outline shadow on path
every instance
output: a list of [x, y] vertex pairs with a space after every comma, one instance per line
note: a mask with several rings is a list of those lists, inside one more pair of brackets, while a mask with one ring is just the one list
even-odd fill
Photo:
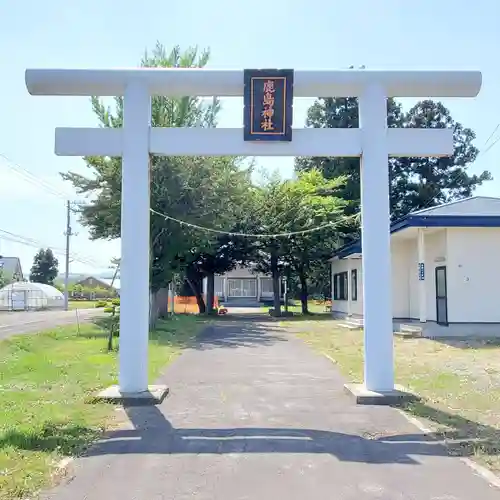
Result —
[[355, 435], [322, 430], [285, 428], [209, 428], [205, 429], [193, 428], [174, 428], [157, 407], [126, 407], [126, 411], [135, 429], [119, 430], [111, 433], [88, 451], [87, 456], [135, 454], [216, 454], [288, 453], [299, 454], [331, 454], [341, 461], [380, 464], [394, 463], [419, 465], [418, 461], [412, 457], [420, 455], [447, 456], [445, 448], [430, 437], [419, 435], [404, 435], [371, 439]]
[[492, 457], [500, 458], [500, 430], [495, 427], [477, 422], [464, 417], [456, 413], [451, 413], [425, 403], [423, 399], [417, 400], [401, 406], [405, 411], [420, 419], [425, 419], [433, 423], [435, 427], [441, 430], [431, 434], [432, 438], [446, 442], [450, 454], [455, 456], [470, 457], [476, 457], [478, 453]]

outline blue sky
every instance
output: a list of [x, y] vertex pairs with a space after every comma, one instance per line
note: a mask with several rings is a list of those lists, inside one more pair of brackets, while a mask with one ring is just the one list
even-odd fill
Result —
[[[105, 0], [25, 2], [0, 0], [2, 27], [0, 31], [0, 153], [37, 176], [30, 181], [10, 168], [8, 161], [0, 156], [0, 229], [58, 248], [64, 248], [65, 196], [78, 199], [69, 186], [59, 179], [58, 172], [70, 170], [85, 172], [82, 159], [54, 156], [54, 128], [58, 126], [96, 126], [87, 98], [31, 97], [24, 85], [24, 70], [29, 67], [97, 68], [135, 66], [146, 49], [159, 40], [168, 48], [174, 45], [210, 47], [212, 54], [210, 66], [218, 68], [282, 67], [300, 69], [334, 69], [363, 64], [370, 69], [480, 69], [483, 73], [483, 88], [478, 98], [445, 100], [455, 119], [477, 132], [476, 145], [481, 149], [500, 120], [500, 66], [497, 61], [500, 45], [500, 2], [493, 0], [422, 0], [411, 2], [404, 0], [352, 0], [343, 2], [322, 0], [285, 0], [242, 2], [225, 0], [169, 2], [156, 0]], [[111, 257], [119, 255], [119, 242], [90, 242], [84, 229], [74, 223], [73, 248], [78, 254], [70, 270], [77, 272], [87, 272], [107, 266]], [[0, 254], [20, 256], [26, 272], [30, 268], [35, 248], [4, 240], [0, 237]], [[240, 127], [242, 123], [242, 102], [237, 99], [226, 99], [219, 124], [226, 127]], [[471, 170], [489, 169], [499, 179], [500, 142], [477, 160]], [[259, 164], [266, 169], [278, 168], [287, 177], [293, 172], [293, 158], [259, 158]], [[310, 100], [296, 99], [294, 111], [294, 127], [302, 127]], [[500, 180], [496, 179], [478, 190], [477, 194], [496, 196], [500, 194]], [[59, 197], [40, 186], [40, 178], [63, 196]]]

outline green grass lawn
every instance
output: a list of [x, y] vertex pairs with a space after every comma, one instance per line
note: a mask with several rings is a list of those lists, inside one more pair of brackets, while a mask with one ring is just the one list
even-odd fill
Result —
[[[394, 338], [396, 383], [403, 385], [421, 397], [419, 401], [406, 405], [405, 411], [422, 420], [435, 432], [436, 437], [446, 443], [451, 454], [473, 458], [495, 472], [500, 473], [500, 339], [490, 340], [450, 340], [446, 343], [422, 338], [406, 339]], [[349, 330], [339, 327], [335, 321], [305, 321], [281, 322], [288, 330], [297, 334], [314, 348], [334, 359], [338, 367], [350, 382], [363, 382], [363, 335], [361, 331]]]
[[[104, 403], [92, 404], [88, 402], [95, 391], [117, 382], [117, 352], [106, 353], [106, 333], [93, 324], [82, 324], [79, 336], [75, 325], [33, 335], [22, 335], [0, 342], [0, 450], [0, 500], [22, 498], [50, 484], [57, 463], [63, 458], [77, 453], [93, 440], [112, 422], [113, 406]], [[173, 360], [204, 326], [205, 322], [193, 316], [177, 316], [171, 320], [161, 322], [151, 336], [149, 354], [150, 381], [154, 381], [163, 367]]]
[[97, 301], [91, 300], [69, 301], [69, 302], [69, 308], [72, 309], [83, 309], [94, 308]]
[[[309, 301], [308, 304], [308, 309], [310, 313], [315, 314], [332, 314], [330, 313], [325, 312], [325, 306], [316, 304], [314, 301]], [[302, 309], [301, 305], [299, 301], [297, 301], [296, 305], [288, 307], [288, 310], [295, 313], [300, 314], [302, 313]]]
[[[315, 314], [332, 314], [325, 312], [325, 306], [316, 304], [315, 301], [308, 301], [308, 308], [310, 313]], [[301, 304], [299, 300], [295, 300], [293, 305], [288, 305], [288, 311], [297, 314], [301, 314], [302, 312]], [[271, 305], [263, 305], [262, 307], [268, 310], [274, 307]], [[282, 306], [282, 310], [285, 310], [284, 306]]]

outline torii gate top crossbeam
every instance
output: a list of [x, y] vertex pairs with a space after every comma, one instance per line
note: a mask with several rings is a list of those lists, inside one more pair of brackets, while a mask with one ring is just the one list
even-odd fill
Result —
[[[222, 70], [199, 68], [188, 69], [182, 68], [134, 68], [130, 69], [27, 69], [25, 78], [28, 91], [33, 95], [81, 96], [123, 96], [127, 85], [130, 81], [140, 81], [146, 84], [150, 94], [176, 97], [187, 96], [243, 96], [243, 70]], [[368, 70], [296, 70], [294, 78], [294, 95], [298, 97], [332, 97], [359, 96], [368, 85], [378, 85], [383, 88], [387, 97], [475, 97], [481, 88], [482, 78], [480, 71], [390, 71]]]

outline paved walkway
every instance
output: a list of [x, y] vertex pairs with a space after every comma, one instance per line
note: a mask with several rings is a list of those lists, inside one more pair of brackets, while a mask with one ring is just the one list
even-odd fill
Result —
[[298, 339], [281, 334], [273, 322], [221, 322], [207, 332], [197, 349], [189, 350], [168, 369], [163, 381], [171, 386], [171, 394], [160, 407], [126, 409], [132, 423], [96, 446], [87, 457], [76, 462], [74, 479], [43, 498], [54, 500], [314, 500], [361, 500], [365, 499], [402, 500], [499, 500], [500, 493], [458, 459], [448, 457], [442, 446], [424, 437], [394, 409], [383, 407], [356, 406], [342, 391], [343, 381], [330, 361], [314, 353]]
[[35, 333], [61, 326], [91, 321], [96, 317], [104, 314], [102, 309], [89, 308], [85, 309], [65, 311], [60, 310], [38, 311], [20, 311], [12, 312], [0, 311], [0, 341], [14, 335], [29, 333]]

